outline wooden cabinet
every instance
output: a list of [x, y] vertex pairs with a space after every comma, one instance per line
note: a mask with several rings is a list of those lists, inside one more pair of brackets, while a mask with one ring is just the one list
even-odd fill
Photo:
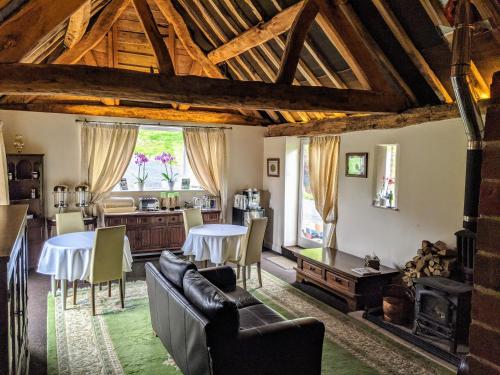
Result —
[[40, 154], [7, 154], [7, 164], [9, 176], [9, 189], [10, 203], [13, 205], [24, 204], [28, 205], [28, 213], [30, 217], [27, 224], [28, 228], [28, 240], [29, 244], [28, 267], [33, 269], [37, 266], [45, 238], [44, 199], [44, 155]]
[[[158, 211], [160, 212], [138, 212], [130, 214], [104, 214], [104, 220], [105, 226], [126, 225], [126, 232], [130, 242], [132, 252], [137, 254], [151, 252], [158, 252], [166, 249], [173, 250], [179, 250], [183, 245], [185, 238], [183, 219], [182, 212]], [[204, 223], [219, 223], [220, 211], [209, 211], [207, 212], [202, 212]]]
[[27, 345], [28, 339], [27, 298], [28, 241], [26, 213], [27, 215], [28, 205], [18, 205], [16, 206], [0, 206], [0, 375], [23, 374], [28, 374], [29, 356]]

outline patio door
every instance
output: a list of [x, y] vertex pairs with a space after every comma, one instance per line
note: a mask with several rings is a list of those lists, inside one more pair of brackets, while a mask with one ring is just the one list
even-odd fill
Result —
[[323, 247], [324, 222], [316, 210], [314, 200], [311, 192], [309, 176], [309, 139], [302, 139], [300, 147], [300, 181], [298, 209], [298, 230], [297, 239], [298, 245], [306, 248], [317, 247]]

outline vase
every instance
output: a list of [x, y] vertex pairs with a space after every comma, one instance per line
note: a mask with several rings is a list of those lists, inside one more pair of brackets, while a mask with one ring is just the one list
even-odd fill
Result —
[[169, 188], [171, 191], [175, 189], [174, 188], [175, 181], [168, 181]]
[[144, 189], [144, 182], [140, 181], [138, 181], [137, 180], [136, 185], [138, 191], [143, 191]]

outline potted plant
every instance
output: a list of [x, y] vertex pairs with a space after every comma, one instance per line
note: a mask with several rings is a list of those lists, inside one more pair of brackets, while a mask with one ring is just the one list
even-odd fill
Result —
[[142, 191], [144, 188], [144, 184], [148, 177], [148, 173], [146, 173], [146, 165], [149, 161], [148, 157], [145, 154], [141, 153], [136, 153], [134, 157], [134, 161], [135, 163], [138, 167], [138, 174], [135, 176], [136, 180], [136, 184], [139, 191]]
[[166, 171], [162, 174], [163, 180], [168, 182], [169, 188], [170, 190], [174, 190], [174, 185], [179, 174], [173, 171], [173, 166], [175, 159], [173, 155], [167, 152], [162, 152], [161, 154], [156, 156], [154, 159], [160, 161], [163, 165]]

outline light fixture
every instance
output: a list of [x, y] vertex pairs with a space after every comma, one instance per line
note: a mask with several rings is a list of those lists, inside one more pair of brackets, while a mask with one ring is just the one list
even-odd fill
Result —
[[90, 189], [88, 185], [84, 184], [80, 184], [75, 187], [75, 205], [80, 208], [83, 216], [84, 217], [88, 216], [86, 214], [85, 208], [89, 206], [90, 206], [91, 196]]

